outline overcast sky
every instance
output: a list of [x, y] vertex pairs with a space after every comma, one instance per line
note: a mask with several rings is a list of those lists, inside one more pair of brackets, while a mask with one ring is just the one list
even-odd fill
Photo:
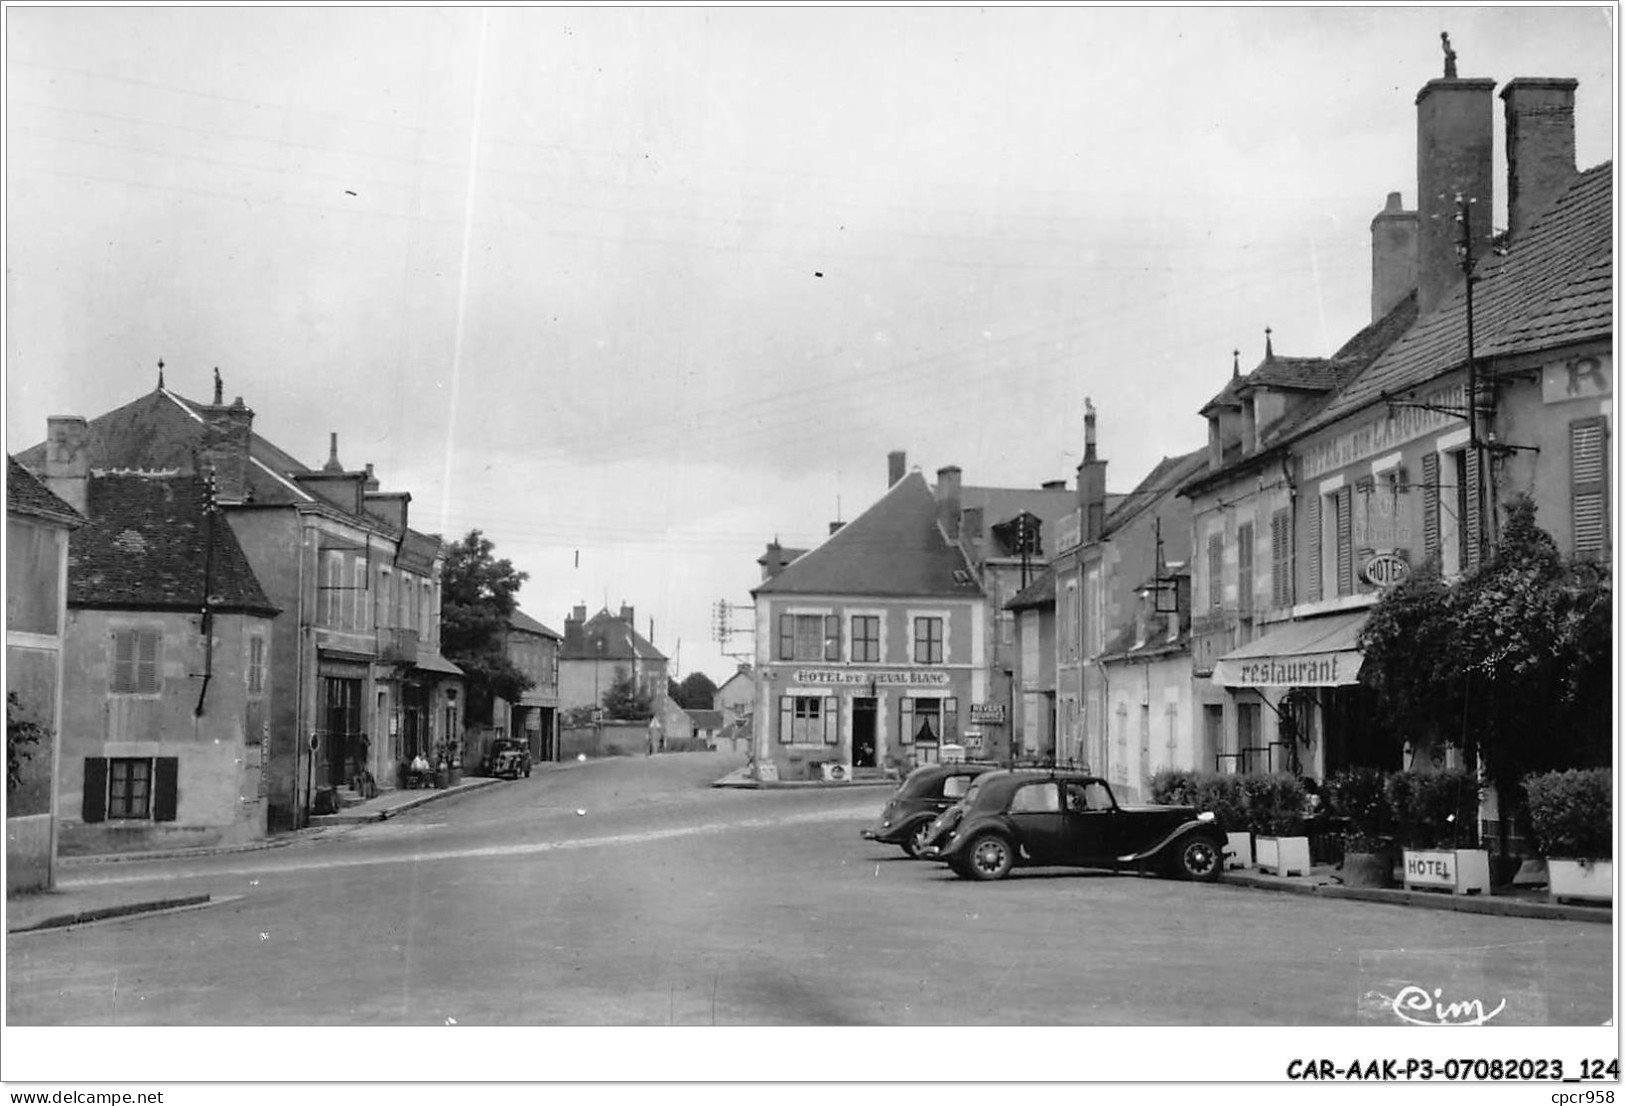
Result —
[[[11, 453], [42, 440], [49, 414], [97, 415], [152, 390], [160, 357], [171, 389], [207, 401], [214, 367], [255, 412], [257, 431], [317, 467], [334, 431], [347, 469], [373, 462], [385, 490], [411, 491], [414, 527], [454, 538], [477, 526], [529, 576], [521, 606], [557, 630], [572, 604], [631, 606], [660, 649], [719, 681], [733, 669], [709, 636], [712, 603], [748, 603], [764, 542], [809, 545], [884, 492], [887, 451], [902, 449], [928, 475], [957, 463], [967, 485], [1031, 486], [1076, 475], [1085, 396], [1094, 399], [1111, 490], [1128, 490], [1161, 458], [1205, 443], [1198, 407], [1223, 385], [1238, 347], [1244, 371], [1260, 359], [1266, 325], [1280, 354], [1327, 355], [1369, 320], [1370, 220], [1393, 190], [1415, 207], [1415, 92], [1443, 71], [1439, 31], [1449, 30], [1463, 77], [1576, 76], [1579, 166], [1609, 160], [1615, 131], [1612, 7], [891, 9], [9, 8], [6, 12], [6, 430]], [[1505, 202], [1497, 100], [1497, 201]]]

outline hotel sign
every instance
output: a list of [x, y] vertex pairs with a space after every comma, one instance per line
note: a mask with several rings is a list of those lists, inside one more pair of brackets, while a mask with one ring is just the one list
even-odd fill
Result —
[[970, 708], [970, 724], [1004, 724], [1006, 720], [1006, 708], [1004, 704], [987, 704], [973, 703]]
[[1550, 404], [1569, 400], [1607, 397], [1612, 394], [1612, 357], [1606, 353], [1598, 356], [1572, 357], [1544, 367], [1542, 371], [1543, 403]]
[[950, 683], [949, 673], [939, 671], [878, 670], [874, 671], [831, 669], [802, 669], [793, 672], [793, 681], [802, 685], [846, 686], [867, 686], [872, 683], [878, 687], [943, 687]]
[[[1436, 390], [1416, 399], [1397, 401], [1392, 413], [1377, 417], [1305, 450], [1302, 456], [1301, 479], [1312, 479], [1388, 451], [1443, 427], [1465, 421], [1465, 391], [1463, 385], [1457, 384]], [[1430, 409], [1410, 404], [1425, 404]]]

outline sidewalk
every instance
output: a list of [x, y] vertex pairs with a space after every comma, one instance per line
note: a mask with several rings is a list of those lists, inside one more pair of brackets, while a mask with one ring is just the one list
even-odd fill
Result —
[[[224, 896], [204, 894], [174, 895], [117, 885], [71, 884], [56, 889], [6, 898], [5, 923], [8, 934], [86, 925], [132, 916], [189, 911], [240, 899], [237, 895]], [[276, 849], [320, 835], [328, 828], [382, 821], [422, 805], [502, 784], [507, 781], [476, 776], [444, 789], [399, 789], [383, 792], [372, 799], [350, 805], [338, 813], [311, 817], [309, 828], [241, 845], [58, 858], [59, 883], [73, 871], [113, 864], [135, 864], [144, 861], [182, 859]]]
[[1493, 888], [1489, 895], [1461, 895], [1431, 891], [1408, 891], [1402, 888], [1351, 887], [1343, 884], [1337, 868], [1329, 865], [1316, 865], [1305, 876], [1271, 876], [1253, 868], [1226, 871], [1220, 880], [1225, 884], [1286, 893], [1315, 895], [1322, 898], [1354, 900], [1428, 909], [1517, 917], [1610, 923], [1613, 917], [1611, 905], [1590, 906], [1551, 902], [1545, 888], [1509, 887]]

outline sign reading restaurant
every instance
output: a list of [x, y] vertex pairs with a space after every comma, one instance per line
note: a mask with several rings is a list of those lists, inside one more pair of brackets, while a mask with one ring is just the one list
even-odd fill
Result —
[[874, 671], [831, 669], [800, 669], [793, 673], [794, 682], [803, 685], [858, 685], [932, 687], [947, 686], [950, 682], [949, 673], [939, 671], [878, 670]]
[[1256, 660], [1238, 661], [1239, 677], [1239, 686], [1338, 686], [1352, 681], [1339, 678], [1339, 663], [1341, 654], [1304, 657], [1262, 657]]

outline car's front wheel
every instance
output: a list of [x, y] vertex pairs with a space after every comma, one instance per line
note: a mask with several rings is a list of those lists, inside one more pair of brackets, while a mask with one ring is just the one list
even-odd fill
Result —
[[1222, 851], [1216, 843], [1205, 837], [1191, 837], [1178, 845], [1176, 855], [1176, 873], [1183, 878], [1198, 881], [1212, 881], [1217, 879], [1222, 871], [1223, 861]]
[[1001, 879], [1008, 875], [1014, 865], [1013, 848], [1007, 840], [998, 834], [982, 834], [970, 842], [965, 851], [965, 859], [962, 873], [976, 880], [988, 881]]
[[931, 822], [927, 820], [920, 823], [909, 832], [902, 844], [903, 851], [911, 858], [918, 859], [925, 844], [930, 835]]

